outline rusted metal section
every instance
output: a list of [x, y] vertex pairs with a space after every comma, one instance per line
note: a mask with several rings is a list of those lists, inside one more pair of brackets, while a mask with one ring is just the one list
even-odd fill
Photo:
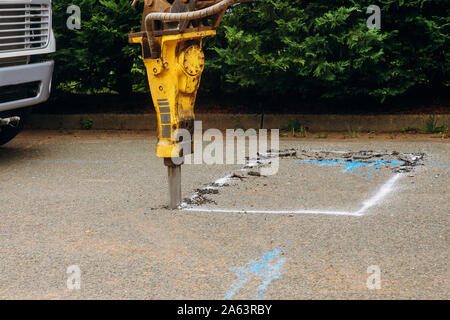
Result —
[[145, 0], [144, 9], [141, 28], [141, 32], [148, 32], [154, 36], [159, 36], [173, 34], [177, 34], [183, 32], [193, 32], [207, 30], [211, 30], [217, 28], [225, 12], [225, 10], [207, 19], [197, 19], [189, 21], [172, 22], [156, 21], [152, 21], [151, 24], [146, 23], [146, 17], [151, 13], [180, 13], [200, 10], [211, 6], [221, 2], [223, 0], [174, 0], [170, 1], [164, 0]]
[[[219, 25], [228, 7], [236, 3], [247, 2], [252, 0], [145, 0], [143, 10], [142, 22], [140, 32], [132, 32], [130, 35], [131, 38], [142, 37], [148, 41], [145, 49], [143, 54], [152, 59], [159, 58], [161, 49], [155, 37], [167, 35], [215, 30]], [[214, 10], [213, 14], [209, 14], [205, 17], [190, 19], [185, 19], [166, 21], [166, 19], [149, 19], [149, 15], [157, 13], [175, 14], [184, 13], [193, 13], [194, 16], [199, 11], [218, 6], [218, 10]], [[135, 0], [132, 5], [135, 6], [139, 0]]]

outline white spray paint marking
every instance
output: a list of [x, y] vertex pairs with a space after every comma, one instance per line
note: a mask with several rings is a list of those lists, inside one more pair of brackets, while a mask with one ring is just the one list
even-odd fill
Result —
[[[204, 187], [202, 190], [218, 190], [219, 188], [224, 186], [228, 184], [233, 181], [232, 175], [228, 175], [224, 177], [219, 179], [218, 179], [211, 184]], [[197, 198], [201, 196], [200, 192], [196, 191], [189, 199], [189, 201], [192, 202]], [[179, 208], [185, 210], [188, 208], [188, 203], [184, 202], [180, 204]]]
[[228, 176], [219, 179], [214, 182], [214, 186], [215, 185], [218, 187], [220, 187], [224, 185], [229, 183], [231, 180], [231, 175], [226, 175]]
[[330, 215], [353, 216], [361, 216], [362, 214], [355, 212], [333, 211], [309, 210], [249, 210], [241, 209], [243, 210], [235, 209], [222, 209], [204, 208], [200, 207], [196, 208], [192, 207], [190, 208], [183, 208], [184, 211], [200, 212], [209, 213], [240, 213], [244, 214], [247, 213], [254, 214], [252, 213], [263, 214], [291, 214], [295, 215], [302, 214], [315, 214]]
[[316, 210], [256, 210], [234, 209], [218, 209], [197, 207], [185, 207], [181, 210], [194, 212], [215, 213], [220, 213], [261, 214], [302, 215], [302, 214], [323, 215], [348, 216], [353, 216], [357, 217], [365, 215], [364, 213], [370, 208], [376, 205], [384, 199], [387, 195], [393, 191], [395, 183], [398, 181], [402, 174], [397, 174], [392, 177], [384, 184], [380, 188], [374, 196], [364, 201], [362, 208], [355, 212], [338, 211]]
[[[204, 188], [206, 190], [216, 190], [228, 184], [232, 181], [232, 176], [230, 175], [228, 175], [224, 177], [216, 180], [216, 181], [213, 182], [213, 184], [209, 185]], [[192, 201], [192, 196], [191, 199]]]
[[[186, 202], [193, 202], [198, 198], [201, 197], [201, 192], [208, 190], [217, 190], [222, 187], [228, 185], [234, 181], [235, 179], [233, 174], [230, 174], [222, 178], [220, 178], [196, 192], [190, 197], [188, 201], [182, 202], [179, 206], [179, 208], [185, 210], [189, 208], [189, 204]], [[251, 159], [246, 161], [244, 167], [235, 172], [247, 172], [251, 169], [259, 167], [270, 164], [270, 159], [263, 159], [255, 160]]]
[[361, 215], [365, 212], [370, 208], [374, 206], [382, 200], [390, 193], [393, 191], [393, 188], [395, 184], [401, 176], [402, 175], [398, 173], [388, 180], [385, 184], [381, 186], [378, 192], [372, 197], [363, 202], [363, 206], [357, 213], [361, 214]]
[[[180, 205], [180, 209], [185, 211], [211, 213], [237, 213], [244, 214], [248, 213], [263, 214], [300, 215], [305, 214], [320, 215], [353, 216], [357, 217], [365, 215], [365, 212], [376, 205], [384, 199], [387, 195], [393, 191], [395, 183], [398, 181], [402, 174], [398, 173], [381, 186], [376, 194], [363, 202], [363, 206], [357, 211], [353, 212], [325, 210], [250, 210], [242, 209], [218, 209], [198, 207], [194, 207], [190, 206], [185, 202]], [[238, 171], [245, 172], [252, 168], [266, 165], [270, 162], [270, 158], [276, 155], [276, 153], [269, 152], [260, 155], [262, 159], [248, 159], [245, 166]], [[228, 175], [217, 180], [213, 183], [203, 188], [202, 190], [216, 190], [228, 184], [233, 181], [233, 175]], [[330, 151], [316, 150], [310, 150], [310, 152], [323, 152], [341, 154], [349, 153], [345, 151], [334, 150]], [[189, 200], [193, 200], [200, 196], [200, 192], [196, 192]], [[413, 160], [413, 161], [419, 158], [413, 154], [405, 154]], [[383, 153], [386, 155], [393, 155], [389, 153]]]

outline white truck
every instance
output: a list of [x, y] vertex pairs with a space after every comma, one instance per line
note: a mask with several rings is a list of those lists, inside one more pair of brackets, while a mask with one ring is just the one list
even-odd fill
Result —
[[52, 15], [51, 0], [0, 0], [0, 145], [9, 141], [19, 133], [23, 126], [23, 122], [20, 117], [23, 112], [24, 108], [46, 101], [50, 94], [54, 62], [46, 59], [46, 55], [55, 51], [55, 40], [52, 28]]

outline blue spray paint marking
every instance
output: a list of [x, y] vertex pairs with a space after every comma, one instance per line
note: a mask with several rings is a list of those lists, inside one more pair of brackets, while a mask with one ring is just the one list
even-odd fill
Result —
[[275, 250], [266, 252], [260, 261], [252, 261], [248, 262], [249, 267], [245, 268], [237, 268], [233, 267], [229, 270], [237, 272], [238, 279], [234, 281], [230, 288], [226, 294], [224, 299], [231, 299], [235, 294], [239, 290], [249, 281], [252, 276], [264, 277], [261, 285], [257, 289], [257, 294], [254, 300], [260, 300], [265, 294], [265, 290], [272, 280], [277, 279], [281, 276], [282, 265], [285, 261], [285, 258], [279, 258], [275, 263], [270, 263], [282, 252], [278, 249], [273, 249]]
[[83, 164], [113, 164], [114, 162], [115, 161], [97, 160], [23, 160], [21, 161], [28, 162], [47, 163], [61, 163], [66, 164], [70, 163]]
[[430, 162], [430, 165], [433, 166], [441, 166], [450, 168], [450, 164], [442, 162]]
[[344, 167], [344, 169], [340, 172], [345, 173], [354, 173], [355, 169], [362, 168], [367, 168], [368, 170], [366, 177], [367, 179], [371, 177], [373, 173], [379, 170], [382, 166], [389, 165], [403, 165], [404, 163], [403, 161], [393, 160], [370, 160], [360, 161], [356, 160], [352, 161], [342, 160], [293, 160], [292, 163], [299, 164], [316, 164], [320, 166], [333, 166]]

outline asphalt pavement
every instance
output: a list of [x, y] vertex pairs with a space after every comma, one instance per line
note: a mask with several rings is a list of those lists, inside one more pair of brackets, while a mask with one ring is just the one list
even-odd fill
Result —
[[26, 131], [0, 149], [0, 299], [369, 299], [448, 299], [450, 290], [449, 249], [449, 215], [450, 141], [422, 136], [402, 139], [376, 138], [343, 139], [339, 137], [295, 139], [281, 139], [280, 150], [291, 150], [291, 154], [279, 159], [279, 172], [272, 176], [261, 176], [259, 167], [237, 165], [186, 165], [182, 167], [183, 196], [187, 199], [180, 210], [167, 210], [167, 170], [154, 154], [155, 134], [151, 132], [99, 131]]

